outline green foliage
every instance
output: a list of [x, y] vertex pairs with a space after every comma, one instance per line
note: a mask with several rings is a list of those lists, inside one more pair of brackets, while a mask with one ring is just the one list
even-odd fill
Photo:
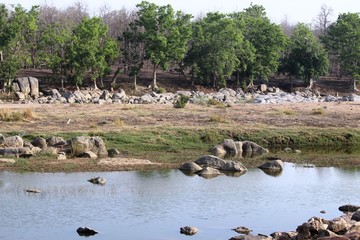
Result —
[[295, 28], [290, 38], [290, 42], [288, 46], [287, 53], [284, 59], [284, 71], [290, 74], [301, 78], [308, 84], [312, 78], [318, 79], [321, 76], [326, 74], [328, 70], [328, 61], [327, 54], [325, 50], [317, 40], [310, 28], [304, 24], [299, 23]]
[[189, 51], [185, 63], [192, 68], [191, 69], [193, 76], [197, 79], [197, 83], [205, 85], [209, 85], [212, 83], [213, 87], [226, 87], [226, 79], [230, 77], [239, 64], [238, 55], [242, 48], [243, 36], [241, 31], [232, 19], [223, 14], [217, 13], [208, 13], [206, 17], [198, 21], [193, 23], [193, 37]]
[[174, 104], [174, 107], [177, 108], [184, 108], [189, 101], [190, 98], [187, 96], [181, 94], [178, 98]]
[[135, 22], [136, 26], [142, 29], [141, 38], [145, 44], [145, 51], [147, 58], [151, 61], [154, 66], [153, 79], [153, 88], [156, 88], [156, 71], [158, 67], [165, 69], [164, 70], [168, 68], [170, 62], [175, 61], [179, 61], [184, 57], [187, 50], [187, 44], [191, 37], [191, 25], [190, 23], [191, 15], [182, 13], [181, 11], [175, 12], [171, 6], [172, 5], [158, 6], [155, 4], [144, 1], [137, 5], [138, 10], [137, 12], [138, 20]]
[[322, 40], [326, 47], [332, 55], [336, 57], [341, 69], [341, 74], [347, 76], [351, 76], [355, 78], [360, 78], [360, 17], [360, 13], [346, 13], [344, 14], [340, 14], [336, 22], [331, 25], [328, 29], [327, 34], [322, 39]]
[[243, 27], [243, 33], [245, 38], [249, 43], [250, 45], [244, 47], [247, 51], [243, 61], [245, 65], [238, 69], [241, 73], [249, 78], [251, 82], [255, 79], [263, 79], [267, 80], [270, 75], [276, 72], [280, 64], [279, 59], [285, 48], [287, 43], [287, 39], [280, 26], [270, 22], [269, 18], [266, 15], [265, 9], [260, 5], [251, 5], [242, 12], [233, 14], [233, 16]]

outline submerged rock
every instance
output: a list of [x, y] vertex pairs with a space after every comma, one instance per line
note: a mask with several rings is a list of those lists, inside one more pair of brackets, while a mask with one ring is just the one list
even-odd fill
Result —
[[185, 227], [181, 227], [180, 229], [180, 233], [182, 234], [189, 235], [193, 235], [197, 233], [198, 231], [198, 229], [196, 227], [186, 226]]
[[98, 233], [98, 232], [90, 228], [86, 227], [80, 227], [76, 230], [77, 232], [80, 236], [92, 236]]
[[96, 178], [92, 178], [86, 181], [93, 183], [93, 184], [97, 184], [102, 185], [106, 183], [106, 179], [102, 177], [94, 177]]

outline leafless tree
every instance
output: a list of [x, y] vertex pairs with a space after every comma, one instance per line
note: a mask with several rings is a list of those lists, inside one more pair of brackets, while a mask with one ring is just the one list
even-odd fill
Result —
[[289, 22], [288, 18], [286, 15], [282, 21], [281, 20], [280, 26], [283, 31], [287, 37], [291, 36], [295, 27], [295, 25]]
[[333, 9], [325, 4], [324, 3], [321, 7], [320, 12], [317, 16], [313, 21], [313, 27], [314, 31], [317, 36], [325, 36], [328, 28], [331, 24], [332, 22], [331, 18], [333, 17]]

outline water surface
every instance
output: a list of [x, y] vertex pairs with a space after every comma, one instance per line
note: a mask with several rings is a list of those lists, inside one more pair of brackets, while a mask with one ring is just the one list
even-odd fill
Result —
[[[327, 219], [331, 219], [340, 215], [338, 207], [345, 204], [358, 204], [357, 194], [360, 184], [360, 169], [322, 168], [308, 168], [298, 167], [292, 164], [285, 164], [284, 170], [280, 176], [270, 176], [258, 169], [251, 169], [245, 174], [239, 177], [221, 176], [209, 180], [196, 176], [188, 176], [177, 170], [141, 172], [73, 173], [21, 173], [0, 172], [0, 239], [12, 240], [75, 239], [84, 239], [76, 234], [76, 229], [81, 226], [88, 226], [100, 232], [96, 235], [89, 238], [94, 240], [111, 239], [163, 240], [189, 239], [189, 237], [179, 234], [180, 227], [188, 225], [195, 226], [200, 229], [199, 233], [190, 238], [194, 240], [227, 239], [238, 234], [229, 229], [239, 226], [245, 226], [253, 230], [254, 234], [260, 233], [269, 234], [275, 231], [290, 231], [313, 216], [320, 216]], [[97, 176], [103, 176], [108, 180], [104, 186], [94, 185], [85, 180]], [[25, 192], [26, 188], [36, 188], [42, 191], [39, 195]], [[327, 214], [320, 214], [320, 210], [325, 210]]]

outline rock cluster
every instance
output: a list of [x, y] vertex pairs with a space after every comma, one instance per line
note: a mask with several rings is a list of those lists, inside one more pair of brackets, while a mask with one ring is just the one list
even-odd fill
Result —
[[82, 103], [105, 104], [116, 103], [139, 104], [172, 104], [178, 99], [179, 95], [184, 95], [190, 98], [189, 103], [205, 104], [211, 99], [227, 104], [232, 104], [241, 102], [258, 103], [262, 104], [269, 103], [285, 103], [308, 102], [325, 102], [348, 101], [360, 101], [360, 96], [353, 94], [341, 97], [331, 96], [321, 96], [317, 91], [306, 90], [302, 92], [298, 91], [291, 93], [285, 92], [275, 87], [268, 87], [264, 84], [259, 85], [259, 87], [250, 92], [245, 93], [241, 88], [235, 90], [228, 88], [221, 89], [217, 92], [211, 93], [206, 93], [199, 91], [178, 91], [174, 93], [162, 93], [150, 92], [140, 96], [129, 96], [121, 89], [114, 92], [87, 89], [83, 90], [69, 91], [60, 92], [56, 89], [43, 90], [41, 93], [39, 90], [39, 81], [35, 78], [29, 76], [24, 78], [17, 78], [13, 83], [13, 87], [20, 102], [25, 103], [29, 102], [42, 104], [63, 103]]
[[10, 136], [6, 137], [0, 134], [0, 156], [9, 157], [30, 157], [34, 155], [45, 154], [55, 155], [60, 160], [66, 159], [66, 156], [78, 157], [97, 158], [116, 156], [118, 151], [115, 149], [109, 149], [110, 154], [109, 154], [104, 142], [100, 137], [94, 137], [82, 136], [76, 137], [70, 140], [65, 140], [60, 137], [52, 136], [47, 138], [37, 137], [30, 142], [25, 141], [19, 136]]
[[202, 177], [207, 178], [212, 178], [222, 174], [222, 172], [236, 172], [242, 174], [246, 172], [247, 168], [241, 163], [237, 161], [227, 161], [212, 155], [207, 155], [201, 157], [193, 162], [187, 163], [182, 164], [179, 168], [180, 170], [197, 174]]
[[232, 139], [225, 139], [225, 140], [210, 150], [211, 153], [219, 157], [253, 157], [265, 154], [269, 153], [268, 149], [267, 149], [253, 142], [249, 141], [235, 141]]

